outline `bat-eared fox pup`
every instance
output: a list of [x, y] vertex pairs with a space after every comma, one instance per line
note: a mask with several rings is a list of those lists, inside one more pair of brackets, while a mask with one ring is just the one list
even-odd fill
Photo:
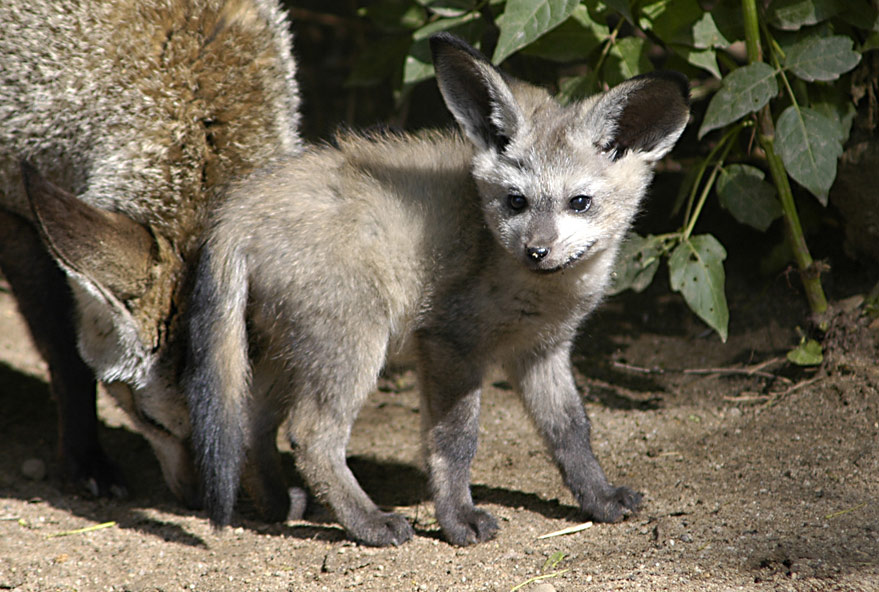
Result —
[[493, 516], [474, 506], [469, 488], [470, 466], [476, 450], [481, 385], [490, 366], [502, 369], [527, 408], [584, 515], [599, 521], [616, 521], [639, 505], [641, 494], [609, 483], [591, 449], [589, 422], [571, 372], [570, 348], [580, 322], [597, 306], [608, 285], [617, 251], [650, 181], [652, 164], [671, 149], [688, 121], [688, 82], [676, 73], [655, 73], [637, 77], [586, 101], [562, 106], [542, 90], [504, 75], [469, 45], [445, 33], [430, 39], [439, 89], [461, 132], [432, 132], [409, 135], [340, 135], [335, 146], [315, 146], [233, 189], [213, 220], [198, 264], [189, 321], [190, 345], [184, 383], [190, 406], [194, 448], [205, 488], [205, 504], [215, 525], [229, 523], [243, 466], [244, 484], [266, 517], [284, 518], [288, 504], [275, 445], [276, 430], [283, 422], [296, 444], [296, 465], [315, 496], [328, 505], [352, 538], [369, 545], [397, 545], [414, 535], [403, 516], [380, 511], [360, 487], [346, 464], [346, 448], [354, 419], [385, 364], [404, 358], [415, 363], [420, 386], [423, 450], [437, 519], [448, 542], [463, 546], [492, 538], [499, 529]]

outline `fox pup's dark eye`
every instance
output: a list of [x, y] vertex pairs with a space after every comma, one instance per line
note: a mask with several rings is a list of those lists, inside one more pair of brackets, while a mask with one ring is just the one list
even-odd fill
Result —
[[517, 212], [522, 210], [528, 205], [528, 201], [524, 196], [517, 194], [509, 194], [507, 197], [508, 204], [511, 209]]
[[584, 212], [590, 208], [592, 201], [592, 197], [583, 195], [579, 195], [574, 197], [570, 201], [570, 208], [576, 212]]

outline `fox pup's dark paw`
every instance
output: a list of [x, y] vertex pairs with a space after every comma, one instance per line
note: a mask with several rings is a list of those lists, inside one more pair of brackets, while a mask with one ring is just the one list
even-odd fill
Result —
[[437, 516], [442, 529], [445, 537], [451, 544], [458, 546], [466, 546], [493, 539], [499, 530], [498, 524], [492, 515], [486, 511], [471, 507], [461, 509], [452, 515], [444, 517]]
[[360, 543], [371, 546], [397, 546], [411, 539], [414, 533], [412, 527], [403, 516], [392, 513], [375, 512], [365, 515], [357, 524], [347, 528], [349, 535]]
[[612, 487], [589, 503], [583, 505], [582, 510], [597, 522], [617, 522], [625, 516], [633, 513], [639, 508], [642, 500], [641, 494], [626, 487]]

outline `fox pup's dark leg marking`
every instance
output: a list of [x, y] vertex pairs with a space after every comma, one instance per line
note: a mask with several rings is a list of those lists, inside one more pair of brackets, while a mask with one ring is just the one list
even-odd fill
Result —
[[96, 407], [96, 381], [93, 373], [81, 358], [77, 349], [73, 298], [64, 274], [45, 250], [35, 229], [27, 221], [13, 214], [0, 210], [0, 228], [3, 239], [0, 243], [0, 268], [12, 288], [20, 311], [25, 319], [35, 344], [49, 366], [50, 388], [58, 407], [59, 453], [67, 477], [84, 486], [95, 495], [126, 496], [127, 491], [119, 470], [103, 451], [98, 440], [98, 421]]
[[420, 336], [419, 350], [419, 373], [422, 402], [421, 406], [426, 460], [437, 519], [447, 540], [453, 544], [462, 546], [493, 539], [499, 527], [491, 514], [474, 506], [470, 489], [470, 468], [477, 448], [482, 372], [463, 356], [461, 350], [435, 337]]
[[638, 509], [642, 495], [625, 487], [616, 487], [610, 484], [592, 451], [590, 441], [590, 424], [572, 376], [569, 347], [565, 346], [524, 356], [512, 364], [511, 378], [543, 437], [567, 485], [578, 501], [583, 512], [595, 520], [603, 522], [616, 522], [625, 514]]
[[281, 457], [276, 444], [276, 435], [283, 418], [279, 414], [279, 410], [276, 403], [265, 398], [253, 401], [253, 407], [249, 410], [250, 428], [248, 435], [247, 452], [242, 479], [244, 487], [262, 518], [269, 522], [279, 522], [289, 519], [298, 519], [302, 516], [290, 516], [290, 498], [287, 491], [281, 465]]

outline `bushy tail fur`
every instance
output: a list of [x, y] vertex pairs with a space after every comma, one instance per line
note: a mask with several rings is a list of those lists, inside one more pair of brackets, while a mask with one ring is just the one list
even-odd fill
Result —
[[204, 505], [214, 526], [219, 527], [229, 524], [236, 499], [244, 447], [244, 402], [248, 395], [250, 379], [246, 325], [246, 312], [248, 285], [245, 259], [235, 248], [212, 250], [208, 244], [202, 250], [196, 273], [189, 311], [189, 340], [186, 369], [183, 382], [190, 410], [193, 445], [202, 482]]

